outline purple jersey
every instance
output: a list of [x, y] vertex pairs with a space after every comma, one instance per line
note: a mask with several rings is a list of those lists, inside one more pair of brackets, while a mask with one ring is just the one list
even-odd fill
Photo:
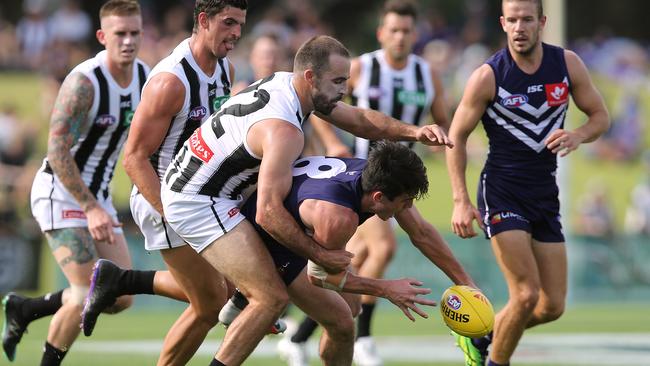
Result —
[[546, 148], [545, 141], [552, 132], [563, 127], [569, 101], [570, 82], [563, 48], [542, 43], [543, 57], [538, 70], [532, 74], [525, 73], [516, 64], [507, 48], [498, 51], [486, 62], [493, 70], [496, 82], [496, 93], [493, 100], [488, 105], [482, 119], [489, 141], [489, 152], [485, 168], [486, 172], [533, 181], [553, 177], [557, 166], [556, 155]]
[[[368, 162], [363, 159], [336, 158], [319, 156], [313, 156], [300, 159], [294, 163], [292, 188], [284, 202], [285, 207], [302, 228], [307, 230], [300, 217], [299, 210], [300, 205], [304, 200], [313, 199], [331, 202], [351, 209], [359, 215], [359, 225], [374, 214], [361, 212], [361, 199], [363, 194], [361, 186], [361, 172]], [[242, 207], [241, 212], [254, 226], [269, 250], [284, 280], [288, 284], [297, 276], [306, 264], [306, 259], [298, 256], [274, 239], [260, 226], [255, 222], [257, 194], [255, 192]]]

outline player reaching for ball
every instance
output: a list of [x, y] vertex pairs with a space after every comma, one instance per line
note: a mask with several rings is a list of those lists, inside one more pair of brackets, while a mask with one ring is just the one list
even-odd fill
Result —
[[[502, 0], [501, 26], [507, 35], [507, 47], [498, 52], [472, 74], [450, 128], [450, 137], [457, 147], [447, 152], [447, 163], [453, 191], [454, 209], [452, 219], [453, 232], [464, 238], [476, 236], [472, 223], [476, 219], [490, 240], [499, 266], [504, 274], [510, 296], [506, 305], [496, 316], [493, 335], [482, 339], [457, 338], [468, 365], [483, 365], [486, 361], [488, 344], [492, 342], [488, 365], [507, 365], [525, 329], [558, 319], [564, 310], [567, 287], [567, 267], [566, 250], [560, 221], [558, 191], [556, 180], [557, 154], [563, 157], [578, 148], [580, 144], [595, 141], [609, 126], [609, 117], [602, 98], [592, 83], [585, 65], [576, 54], [568, 50], [542, 43], [540, 37], [546, 21], [540, 0]], [[480, 179], [477, 201], [480, 208], [475, 208], [469, 199], [465, 178], [467, 137], [481, 119], [489, 139], [489, 154]], [[588, 116], [586, 123], [573, 130], [565, 129], [563, 125], [571, 93], [577, 107]]]
[[[324, 157], [309, 157], [298, 160], [294, 165], [292, 187], [284, 203], [286, 208], [306, 232], [311, 233], [314, 240], [328, 250], [343, 249], [349, 239], [364, 221], [374, 216], [386, 221], [394, 216], [400, 226], [405, 230], [413, 244], [455, 283], [474, 286], [474, 282], [456, 259], [448, 246], [434, 227], [425, 221], [413, 204], [414, 199], [424, 196], [428, 189], [426, 169], [420, 158], [406, 146], [393, 142], [378, 141], [368, 160]], [[252, 195], [242, 209], [242, 214], [252, 222], [268, 248], [278, 270], [287, 285], [291, 301], [324, 327], [320, 353], [323, 364], [351, 365], [354, 340], [354, 318], [360, 310], [360, 299], [358, 295], [335, 293], [340, 292], [371, 295], [386, 298], [401, 309], [413, 321], [410, 311], [426, 317], [416, 304], [433, 305], [433, 301], [417, 296], [430, 291], [416, 288], [423, 283], [412, 279], [386, 280], [356, 276], [348, 271], [330, 273], [304, 258], [294, 253], [274, 239], [255, 222], [257, 195]], [[237, 295], [226, 304], [222, 313], [227, 312], [245, 300]]]

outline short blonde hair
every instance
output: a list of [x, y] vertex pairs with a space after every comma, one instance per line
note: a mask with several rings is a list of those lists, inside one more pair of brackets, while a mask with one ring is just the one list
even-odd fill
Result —
[[134, 0], [108, 0], [100, 9], [99, 17], [101, 19], [107, 16], [115, 15], [118, 16], [123, 16], [140, 15], [141, 11], [140, 6], [138, 2]]

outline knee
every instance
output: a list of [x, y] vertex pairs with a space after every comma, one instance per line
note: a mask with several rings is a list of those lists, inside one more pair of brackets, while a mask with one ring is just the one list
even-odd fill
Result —
[[529, 286], [519, 290], [514, 294], [513, 299], [517, 307], [522, 311], [526, 313], [531, 313], [535, 308], [539, 300], [539, 289], [534, 286]]
[[337, 342], [353, 344], [355, 336], [355, 324], [354, 317], [353, 319], [350, 313], [345, 316], [339, 316], [331, 321], [326, 321], [322, 323], [323, 328], [327, 333], [330, 338], [336, 339]]
[[133, 296], [127, 295], [126, 296], [122, 296], [118, 297], [114, 304], [108, 307], [104, 310], [104, 313], [113, 314], [118, 313], [130, 307], [133, 303]]
[[546, 304], [541, 310], [539, 315], [541, 322], [550, 322], [559, 319], [563, 314], [565, 309], [565, 305], [563, 301], [558, 302]]
[[248, 298], [249, 302], [249, 306], [251, 305], [255, 306], [255, 304], [262, 306], [265, 309], [275, 314], [279, 317], [289, 303], [289, 297], [286, 291], [271, 291], [273, 292], [268, 292], [261, 296], [256, 297], [252, 296]]

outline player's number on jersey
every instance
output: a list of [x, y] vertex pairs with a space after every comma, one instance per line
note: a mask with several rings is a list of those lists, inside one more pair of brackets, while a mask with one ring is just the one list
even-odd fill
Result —
[[327, 179], [340, 173], [346, 171], [347, 167], [344, 161], [335, 158], [321, 157], [307, 157], [298, 160], [294, 163], [293, 176], [307, 175], [309, 177], [313, 179]]

